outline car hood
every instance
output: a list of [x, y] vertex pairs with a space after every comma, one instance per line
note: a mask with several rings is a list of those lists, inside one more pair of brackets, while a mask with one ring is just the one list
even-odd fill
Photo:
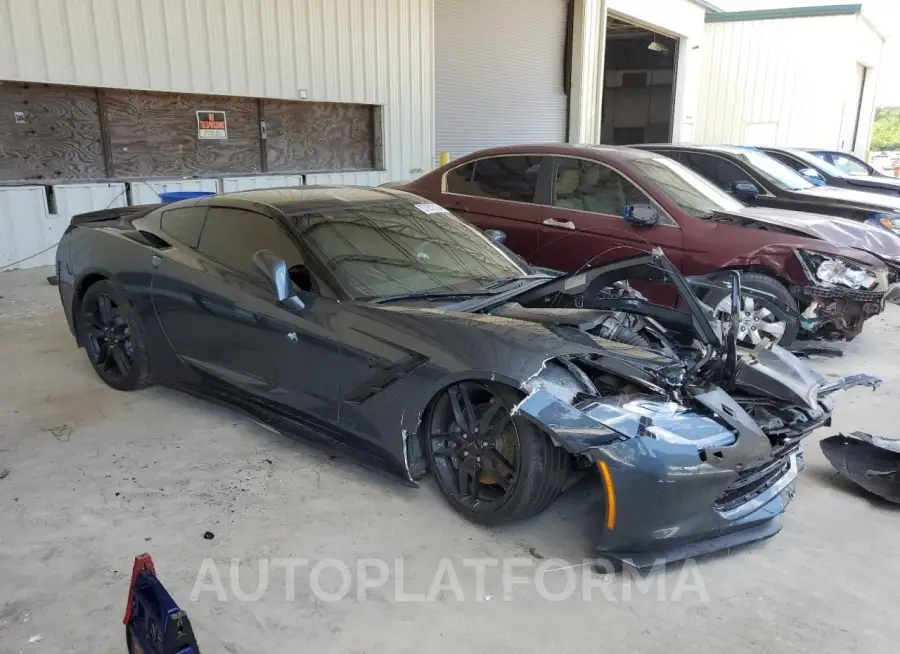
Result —
[[900, 212], [900, 196], [894, 196], [860, 190], [842, 188], [831, 186], [818, 186], [813, 188], [795, 191], [798, 195], [816, 199], [844, 204], [851, 206], [888, 210]]
[[836, 245], [862, 250], [884, 259], [900, 261], [900, 239], [887, 230], [843, 218], [803, 212], [774, 209], [762, 209], [748, 207], [739, 212], [730, 212], [745, 219], [790, 230], [796, 233], [832, 243]]
[[900, 179], [884, 176], [849, 176], [846, 181], [855, 186], [860, 186], [863, 190], [868, 187], [883, 189], [888, 189], [900, 193]]

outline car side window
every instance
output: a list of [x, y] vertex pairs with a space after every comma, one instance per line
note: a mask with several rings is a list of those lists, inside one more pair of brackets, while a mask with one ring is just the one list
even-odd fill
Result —
[[538, 156], [512, 155], [477, 160], [463, 165], [448, 172], [446, 176], [446, 191], [450, 193], [512, 201], [531, 203], [535, 201], [542, 157]]
[[681, 152], [681, 162], [707, 178], [722, 189], [730, 190], [733, 183], [745, 181], [753, 181], [746, 171], [724, 158], [706, 154], [693, 152]]
[[581, 159], [560, 157], [556, 159], [556, 167], [554, 179], [554, 205], [558, 207], [587, 211], [621, 217], [623, 213], [623, 206], [630, 204], [648, 204], [652, 201], [631, 182], [613, 169], [601, 164]]
[[859, 162], [842, 154], [832, 153], [831, 156], [831, 163], [842, 171], [851, 175], [868, 175], [869, 173], [868, 169]]
[[290, 239], [286, 231], [272, 218], [252, 211], [223, 207], [210, 207], [202, 231], [198, 249], [204, 254], [222, 265], [256, 278], [262, 278], [253, 263], [253, 257], [259, 250], [267, 249], [285, 260], [289, 268], [303, 263], [302, 254]]
[[809, 167], [808, 165], [795, 159], [794, 158], [779, 152], [766, 151], [766, 154], [774, 158], [783, 164], [796, 171]]
[[161, 216], [161, 228], [167, 235], [192, 248], [196, 248], [199, 241], [202, 227], [208, 210], [208, 206], [197, 206], [184, 208], [172, 209], [164, 211]]

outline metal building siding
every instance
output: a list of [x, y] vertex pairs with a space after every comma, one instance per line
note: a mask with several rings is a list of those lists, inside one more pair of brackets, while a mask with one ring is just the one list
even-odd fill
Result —
[[[848, 96], [857, 92], [852, 81], [857, 60], [853, 40], [855, 16], [836, 16], [707, 23], [702, 72], [705, 90], [700, 95], [696, 141], [700, 143], [750, 144], [749, 135], [771, 133], [771, 145], [837, 147], [840, 136], [842, 115]], [[837, 43], [850, 47], [835, 47]]]
[[288, 187], [300, 186], [303, 185], [303, 179], [301, 175], [274, 175], [270, 176], [255, 176], [224, 178], [221, 181], [221, 191], [226, 193], [258, 189]]
[[485, 147], [522, 142], [566, 140], [566, 98], [563, 85], [563, 68], [566, 32], [566, 1], [562, 0], [435, 0], [435, 138], [437, 151], [449, 151], [454, 158]]
[[199, 179], [192, 180], [137, 182], [132, 183], [132, 205], [153, 204], [160, 202], [159, 194], [166, 192], [193, 192], [197, 191], [215, 193], [219, 191], [217, 179]]
[[391, 181], [384, 172], [376, 171], [363, 171], [352, 173], [335, 173], [309, 174], [305, 176], [306, 185], [347, 185], [370, 186], [378, 186], [386, 182]]
[[305, 90], [308, 100], [384, 105], [384, 162], [393, 178], [409, 178], [430, 167], [433, 155], [433, 0], [39, 0], [0, 0], [0, 79], [158, 91], [295, 99]]
[[32, 256], [47, 247], [44, 236], [44, 224], [48, 214], [43, 187], [33, 186], [19, 186], [21, 187], [0, 188], [0, 271], [34, 266]]

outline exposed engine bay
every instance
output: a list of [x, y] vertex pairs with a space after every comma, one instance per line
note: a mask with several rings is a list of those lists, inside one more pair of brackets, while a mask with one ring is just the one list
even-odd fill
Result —
[[[879, 380], [862, 374], [831, 384], [787, 351], [764, 342], [752, 350], [737, 346], [734, 325], [715, 320], [713, 310], [699, 301], [686, 282], [658, 250], [649, 257], [634, 257], [592, 279], [590, 272], [566, 277], [541, 292], [531, 292], [490, 312], [495, 315], [541, 323], [558, 336], [602, 349], [602, 354], [562, 357], [548, 361], [533, 387], [551, 389], [554, 395], [576, 406], [592, 401], [611, 403], [635, 413], [667, 414], [669, 421], [690, 415], [704, 416], [730, 429], [711, 441], [703, 428], [692, 437], [679, 436], [673, 440], [701, 445], [734, 445], [742, 429], [767, 436], [770, 458], [784, 454], [815, 428], [829, 424], [833, 402], [831, 392], [854, 385], [878, 386]], [[667, 279], [679, 293], [687, 311], [651, 304], [629, 281], [649, 279], [659, 283]], [[734, 298], [742, 293], [739, 274], [734, 272], [728, 287]], [[729, 401], [712, 406], [709, 393], [728, 397]], [[732, 403], [741, 410], [731, 415], [720, 409]]]

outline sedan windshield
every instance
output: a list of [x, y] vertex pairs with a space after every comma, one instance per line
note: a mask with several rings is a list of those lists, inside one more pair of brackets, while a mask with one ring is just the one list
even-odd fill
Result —
[[531, 271], [476, 229], [438, 206], [424, 201], [391, 200], [312, 212], [288, 218], [295, 224], [311, 254], [332, 273], [336, 281], [354, 298], [375, 298], [411, 294], [436, 293], [463, 293], [496, 288], [499, 280], [507, 281], [528, 275]]
[[652, 185], [665, 194], [686, 213], [697, 218], [707, 218], [718, 212], [739, 211], [744, 205], [695, 172], [668, 157], [657, 156], [644, 158], [635, 158], [629, 162], [642, 173]]
[[800, 190], [814, 188], [814, 184], [794, 170], [772, 157], [762, 152], [756, 150], [735, 148], [729, 152], [734, 156], [745, 163], [771, 184], [783, 190]]

